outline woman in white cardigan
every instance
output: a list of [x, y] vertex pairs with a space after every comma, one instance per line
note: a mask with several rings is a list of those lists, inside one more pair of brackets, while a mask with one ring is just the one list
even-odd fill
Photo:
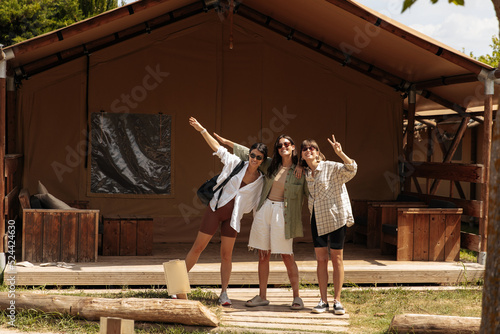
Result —
[[[257, 169], [267, 157], [267, 146], [262, 143], [255, 143], [250, 150], [249, 159], [238, 173], [224, 186], [223, 190], [219, 190], [215, 193], [204, 214], [197, 237], [185, 260], [188, 272], [197, 262], [199, 257], [208, 244], [220, 225], [221, 233], [221, 292], [219, 301], [224, 307], [232, 304], [227, 295], [227, 290], [232, 268], [232, 254], [236, 237], [240, 230], [240, 222], [243, 214], [253, 211], [259, 201], [263, 183], [263, 174]], [[233, 170], [242, 160], [238, 157], [228, 152], [226, 148], [220, 145], [195, 118], [191, 117], [189, 121], [190, 125], [201, 134], [207, 143], [224, 165], [223, 169], [217, 180], [216, 188], [230, 175]], [[220, 191], [222, 192], [219, 199]]]

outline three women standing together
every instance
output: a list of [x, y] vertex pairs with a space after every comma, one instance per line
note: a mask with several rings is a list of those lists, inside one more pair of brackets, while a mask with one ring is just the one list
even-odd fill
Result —
[[[323, 312], [328, 310], [327, 294], [328, 276], [328, 254], [333, 258], [335, 295], [334, 306], [335, 314], [343, 314], [344, 310], [340, 302], [340, 292], [343, 282], [343, 247], [345, 235], [345, 225], [352, 225], [353, 221], [350, 203], [345, 184], [349, 180], [355, 175], [357, 168], [356, 163], [344, 154], [339, 142], [329, 140], [336, 152], [345, 164], [325, 161], [315, 141], [306, 139], [302, 144], [299, 158], [294, 142], [291, 137], [282, 135], [277, 138], [272, 159], [267, 157], [267, 147], [261, 143], [254, 144], [250, 149], [223, 138], [215, 134], [216, 138], [223, 144], [233, 148], [234, 154], [229, 154], [192, 116], [189, 123], [201, 133], [209, 145], [221, 159], [224, 167], [216, 183], [221, 184], [241, 160], [247, 161], [243, 169], [227, 183], [217, 206], [218, 191], [206, 210], [196, 241], [185, 259], [188, 270], [192, 268], [214, 234], [221, 221], [221, 276], [222, 290], [219, 300], [222, 305], [231, 305], [227, 290], [231, 269], [231, 256], [242, 215], [253, 210], [254, 216], [249, 238], [249, 248], [258, 250], [259, 256], [258, 272], [259, 280], [259, 293], [245, 304], [250, 307], [269, 305], [267, 294], [267, 287], [271, 254], [280, 254], [286, 268], [293, 292], [292, 310], [301, 310], [304, 306], [299, 294], [299, 283], [298, 268], [293, 255], [293, 238], [303, 236], [302, 217], [302, 206], [303, 200], [307, 195], [311, 217], [311, 227], [317, 262], [317, 270], [321, 299], [312, 312]], [[330, 253], [326, 250], [329, 242]], [[305, 167], [305, 177], [301, 171]]]

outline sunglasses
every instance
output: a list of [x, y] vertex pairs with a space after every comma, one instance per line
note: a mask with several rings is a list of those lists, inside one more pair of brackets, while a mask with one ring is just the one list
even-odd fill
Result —
[[277, 148], [280, 149], [283, 147], [287, 148], [292, 145], [290, 142], [284, 142], [286, 143], [281, 143], [277, 144]]
[[312, 146], [308, 146], [310, 147], [304, 147], [303, 146], [302, 151], [305, 152], [309, 150], [312, 152], [316, 150], [316, 148]]
[[251, 153], [249, 154], [250, 158], [256, 159], [260, 161], [261, 160], [263, 160], [263, 156], [254, 154], [255, 153]]

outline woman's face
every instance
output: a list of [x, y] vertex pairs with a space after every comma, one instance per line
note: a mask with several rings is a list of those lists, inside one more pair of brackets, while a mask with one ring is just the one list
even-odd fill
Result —
[[249, 154], [249, 164], [256, 167], [256, 168], [260, 166], [262, 164], [264, 157], [264, 156], [259, 150], [255, 149], [253, 149]]
[[285, 138], [281, 138], [279, 141], [279, 143], [277, 145], [278, 151], [280, 155], [282, 158], [289, 157], [291, 158], [292, 156], [293, 151], [295, 148], [295, 147], [289, 140]]
[[307, 162], [316, 160], [319, 154], [319, 151], [313, 146], [303, 146], [302, 149], [301, 156], [302, 154], [302, 159], [306, 161]]

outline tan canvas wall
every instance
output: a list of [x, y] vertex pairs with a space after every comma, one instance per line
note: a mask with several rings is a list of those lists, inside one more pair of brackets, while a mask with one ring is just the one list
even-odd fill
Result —
[[[358, 174], [347, 186], [353, 199], [394, 199], [398, 192], [397, 169], [402, 130], [401, 99], [394, 90], [270, 32], [235, 16], [233, 51], [228, 49], [229, 25], [212, 12], [183, 21], [93, 54], [90, 58], [89, 112], [161, 113], [173, 116], [172, 132], [172, 174], [173, 196], [161, 199], [100, 197], [88, 195], [89, 174], [85, 166], [86, 123], [85, 106], [86, 60], [75, 61], [35, 76], [24, 82], [21, 89], [20, 110], [25, 167], [24, 181], [32, 193], [36, 192], [37, 181], [41, 180], [53, 194], [63, 199], [89, 200], [92, 208], [101, 210], [102, 214], [150, 215], [155, 217], [155, 242], [193, 241], [204, 208], [196, 201], [195, 190], [204, 180], [220, 170], [221, 166], [202, 139], [188, 124], [188, 117], [192, 115], [198, 118], [207, 128], [235, 141], [251, 145], [256, 139], [272, 146], [277, 135], [285, 133], [293, 137], [297, 145], [305, 138], [315, 138], [329, 160], [338, 160], [325, 139], [333, 133], [348, 155], [356, 160], [359, 166]], [[248, 217], [239, 240], [245, 239], [251, 221]]]

